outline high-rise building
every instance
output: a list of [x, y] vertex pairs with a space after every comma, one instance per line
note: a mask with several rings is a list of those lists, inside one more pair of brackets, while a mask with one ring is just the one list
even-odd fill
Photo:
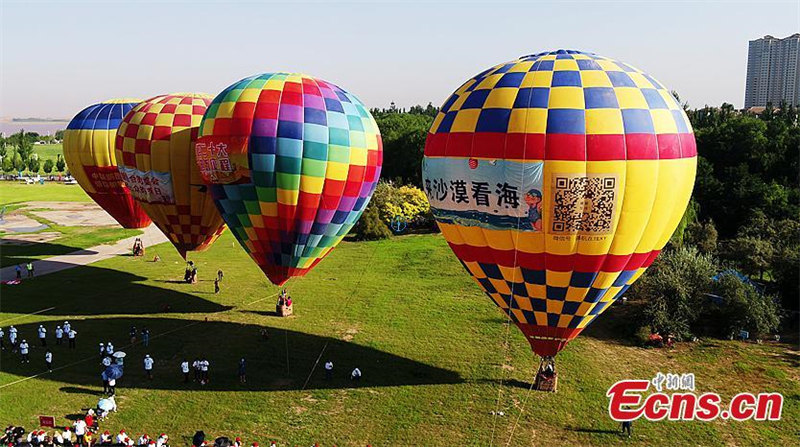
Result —
[[777, 108], [782, 102], [796, 106], [800, 106], [800, 33], [796, 33], [785, 38], [781, 39], [768, 35], [749, 42], [745, 99], [744, 108], [762, 107], [770, 103]]

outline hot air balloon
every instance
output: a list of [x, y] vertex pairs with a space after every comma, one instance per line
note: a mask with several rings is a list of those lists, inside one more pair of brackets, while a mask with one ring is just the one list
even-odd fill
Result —
[[114, 151], [114, 140], [117, 129], [126, 113], [139, 103], [140, 99], [114, 99], [86, 107], [70, 121], [64, 134], [63, 148], [65, 161], [69, 165], [70, 173], [91, 198], [115, 219], [123, 228], [142, 228], [148, 226], [151, 221], [145, 212], [134, 200], [119, 173]]
[[366, 207], [378, 180], [382, 158], [382, 143], [376, 123], [364, 105], [352, 95], [331, 83], [302, 74], [268, 73], [246, 78], [228, 87], [214, 99], [203, 118], [197, 150], [197, 161], [223, 218], [241, 244], [273, 283], [281, 285], [292, 277], [305, 275], [348, 233]]
[[133, 196], [142, 206], [153, 221], [185, 259], [187, 251], [203, 251], [215, 241], [224, 229], [224, 224], [200, 176], [195, 159], [194, 147], [200, 122], [211, 99], [207, 94], [175, 93], [155, 97], [144, 101], [132, 109], [123, 119], [116, 136], [115, 149], [120, 171]]
[[682, 108], [660, 82], [630, 65], [590, 53], [560, 50], [526, 56], [491, 68], [468, 80], [444, 103], [427, 136], [423, 169], [424, 186], [443, 236], [474, 280], [522, 331], [536, 354], [550, 359], [629, 288], [654, 260], [674, 232], [690, 199], [696, 168], [696, 148], [692, 128]]

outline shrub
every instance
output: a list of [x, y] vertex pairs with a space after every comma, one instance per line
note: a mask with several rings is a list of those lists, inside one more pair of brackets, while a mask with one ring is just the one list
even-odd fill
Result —
[[366, 209], [352, 230], [358, 240], [377, 240], [386, 239], [392, 236], [392, 233], [380, 217], [379, 211], [374, 201], [370, 201]]
[[734, 275], [722, 275], [714, 285], [714, 293], [722, 298], [721, 303], [712, 305], [709, 310], [711, 315], [726, 333], [736, 333], [740, 330], [746, 330], [755, 335], [767, 335], [776, 331], [779, 327], [782, 311], [779, 305], [773, 296], [761, 293], [753, 284], [742, 280]]

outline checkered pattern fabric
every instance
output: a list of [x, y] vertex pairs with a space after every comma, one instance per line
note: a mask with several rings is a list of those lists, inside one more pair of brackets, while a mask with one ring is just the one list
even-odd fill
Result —
[[[630, 65], [594, 54], [566, 49], [529, 55], [488, 69], [465, 82], [445, 101], [427, 136], [425, 159], [446, 158], [453, 166], [469, 163], [470, 168], [452, 172], [471, 172], [479, 162], [501, 160], [542, 165], [542, 230], [521, 229], [497, 230], [475, 222], [439, 221], [442, 232], [462, 264], [484, 291], [519, 326], [539, 355], [553, 355], [623, 294], [653, 261], [676, 227], [690, 198], [696, 164], [696, 148], [692, 128], [682, 108], [661, 83]], [[584, 229], [567, 230], [562, 221], [554, 225], [553, 214], [565, 199], [556, 202], [555, 191], [566, 177], [602, 177], [610, 185], [619, 184], [607, 203], [581, 205], [589, 196], [586, 190], [577, 190], [569, 197], [585, 209], [574, 218], [586, 219], [594, 205], [608, 206], [608, 232], [601, 234]]]
[[142, 100], [138, 99], [123, 98], [105, 101], [85, 108], [70, 121], [64, 134], [64, 157], [70, 172], [87, 194], [125, 228], [142, 228], [150, 225], [150, 220], [143, 209], [134, 201], [129, 190], [121, 180], [114, 155], [114, 139], [117, 130], [124, 116]]
[[175, 203], [157, 203], [139, 200], [146, 212], [184, 257], [187, 251], [203, 251], [214, 242], [224, 229], [224, 224], [215, 207], [207, 188], [203, 185], [195, 159], [194, 146], [202, 117], [211, 101], [211, 96], [202, 94], [176, 93], [154, 97], [144, 101], [132, 109], [124, 118], [117, 132], [115, 144], [116, 155], [121, 167], [132, 168], [142, 172], [170, 173]]
[[268, 73], [243, 79], [221, 92], [208, 108], [201, 126], [201, 139], [241, 137], [246, 139], [246, 154], [250, 175], [248, 181], [231, 184], [211, 184], [210, 188], [220, 212], [236, 237], [273, 283], [282, 284], [290, 277], [303, 275], [323, 258], [349, 231], [365, 209], [378, 180], [382, 161], [382, 143], [377, 125], [366, 107], [354, 96], [331, 83], [302, 74]]

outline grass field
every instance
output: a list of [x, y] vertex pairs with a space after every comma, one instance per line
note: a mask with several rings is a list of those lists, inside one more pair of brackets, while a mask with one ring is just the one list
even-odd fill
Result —
[[[529, 391], [535, 363], [526, 341], [469, 279], [439, 235], [415, 235], [368, 243], [345, 242], [307, 276], [288, 284], [296, 304], [293, 318], [273, 317], [276, 290], [227, 232], [208, 252], [190, 256], [199, 266], [200, 283], [193, 285], [180, 283], [184, 263], [168, 244], [148, 249], [146, 259], [121, 257], [35, 279], [23, 285], [3, 288], [0, 325], [16, 324], [22, 336], [32, 342], [39, 322], [51, 329], [68, 318], [78, 330], [78, 349], [54, 348], [56, 371], [43, 374], [43, 348], [34, 347], [30, 364], [21, 364], [9, 352], [3, 352], [0, 376], [0, 421], [33, 426], [37, 414], [57, 415], [59, 423], [96, 403], [100, 389], [97, 342], [110, 340], [128, 353], [125, 377], [118, 384], [120, 411], [103, 424], [110, 431], [165, 432], [185, 446], [196, 429], [203, 429], [209, 437], [243, 435], [245, 442], [279, 440], [281, 444], [354, 446], [553, 445], [793, 445], [800, 430], [800, 361], [789, 345], [759, 345], [715, 340], [682, 344], [673, 350], [642, 349], [616, 337], [615, 327], [626, 324], [627, 306], [615, 306], [559, 356], [560, 383], [557, 395]], [[786, 398], [782, 420], [778, 422], [637, 422], [633, 439], [621, 439], [607, 413], [606, 389], [621, 378], [651, 378], [658, 372], [695, 372], [699, 392], [716, 391], [728, 399], [740, 391], [780, 391]], [[179, 362], [206, 355], [211, 364], [211, 384], [182, 384]], [[129, 326], [148, 327], [153, 335], [150, 347], [126, 345]], [[155, 380], [146, 381], [140, 362], [146, 352], [156, 358]], [[214, 296], [211, 278], [220, 267], [225, 273], [221, 294]], [[237, 360], [247, 357], [248, 384], [237, 382]], [[321, 364], [330, 359], [335, 365], [335, 380], [325, 381]], [[345, 377], [357, 365], [365, 375], [357, 386]], [[261, 327], [269, 329], [268, 341], [260, 338]], [[156, 251], [163, 261], [147, 262]], [[505, 416], [491, 416], [493, 410], [503, 411]], [[55, 308], [31, 317], [25, 314]]]
[[43, 185], [39, 184], [34, 184], [28, 185], [13, 181], [4, 181], [0, 183], [0, 206], [16, 204], [33, 201], [54, 201], [77, 202], [91, 202], [91, 198], [87, 195], [79, 185], [67, 185], [51, 182], [47, 182]]
[[29, 185], [10, 182], [0, 182], [0, 207], [6, 207], [6, 213], [20, 212], [41, 223], [49, 226], [40, 232], [58, 232], [62, 234], [59, 238], [46, 243], [30, 245], [4, 245], [0, 251], [0, 267], [17, 264], [24, 264], [29, 260], [40, 259], [50, 256], [61, 255], [97, 245], [110, 243], [142, 233], [142, 230], [130, 230], [108, 226], [95, 227], [91, 226], [62, 226], [29, 212], [29, 209], [17, 210], [21, 205], [28, 202], [39, 201], [92, 202], [80, 186], [47, 182], [43, 185], [37, 184]]

